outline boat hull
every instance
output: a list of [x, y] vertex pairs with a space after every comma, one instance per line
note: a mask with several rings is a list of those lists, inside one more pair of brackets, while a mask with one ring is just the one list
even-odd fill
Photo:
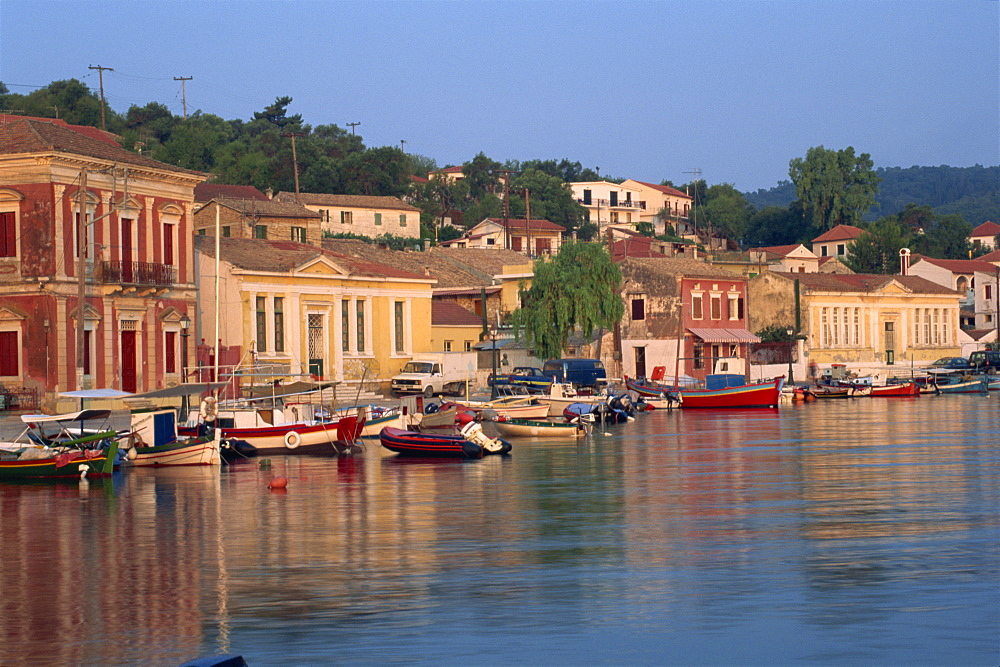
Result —
[[289, 424], [274, 426], [222, 429], [222, 435], [227, 439], [238, 440], [251, 444], [256, 450], [257, 455], [262, 456], [290, 454], [299, 455], [335, 455], [349, 449], [362, 432], [365, 422], [351, 415], [334, 422], [309, 425], [303, 424]]
[[399, 429], [391, 427], [384, 427], [380, 433], [380, 442], [384, 448], [405, 456], [446, 457], [471, 458], [482, 458], [484, 454], [484, 448], [480, 445], [466, 440], [464, 436], [434, 433], [423, 433]]
[[773, 408], [778, 406], [784, 378], [778, 378], [769, 382], [710, 390], [682, 390], [678, 392], [680, 396], [682, 409], [722, 409], [745, 408]]
[[81, 450], [77, 452], [71, 452], [50, 458], [28, 460], [0, 461], [0, 481], [11, 480], [59, 479], [74, 479], [110, 476], [113, 472], [115, 459], [118, 452], [118, 441], [113, 437], [115, 433], [107, 433], [109, 448], [100, 450]]
[[989, 382], [985, 379], [977, 379], [971, 381], [961, 382], [948, 385], [938, 385], [937, 392], [941, 394], [959, 394], [986, 393], [989, 389]]
[[221, 465], [220, 442], [212, 436], [186, 439], [163, 445], [148, 447], [134, 447], [135, 455], [129, 462], [129, 466], [140, 467], [212, 465]]
[[880, 397], [905, 397], [920, 396], [919, 388], [915, 382], [903, 383], [905, 384], [867, 387], [855, 394], [861, 396]]
[[564, 423], [557, 423], [539, 420], [517, 419], [498, 419], [492, 423], [500, 436], [505, 437], [531, 437], [569, 439], [575, 439], [585, 435], [584, 430], [578, 424]]

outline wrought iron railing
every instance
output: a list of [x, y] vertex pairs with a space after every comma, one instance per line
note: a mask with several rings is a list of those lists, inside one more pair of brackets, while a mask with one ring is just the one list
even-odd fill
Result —
[[145, 262], [101, 261], [99, 267], [97, 280], [104, 283], [136, 284], [151, 285], [172, 285], [177, 281], [176, 267], [168, 264]]

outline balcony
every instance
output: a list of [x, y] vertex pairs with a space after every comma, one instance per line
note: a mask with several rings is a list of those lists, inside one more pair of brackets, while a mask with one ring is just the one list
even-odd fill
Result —
[[101, 261], [98, 266], [98, 271], [96, 277], [97, 282], [108, 284], [156, 285], [168, 286], [177, 283], [176, 266], [161, 263], [110, 261]]
[[617, 208], [635, 210], [645, 210], [646, 206], [646, 201], [617, 200], [613, 202], [608, 199], [595, 199], [593, 198], [588, 201], [582, 198], [578, 198], [577, 201], [581, 205], [589, 207], [596, 207]]

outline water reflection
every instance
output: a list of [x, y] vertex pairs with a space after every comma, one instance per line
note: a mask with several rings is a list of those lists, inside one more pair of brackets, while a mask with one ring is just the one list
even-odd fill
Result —
[[[997, 399], [959, 396], [903, 401], [868, 399], [736, 413], [670, 412], [647, 415], [581, 442], [517, 442], [513, 457], [465, 461], [413, 461], [386, 454], [373, 445], [360, 456], [338, 458], [274, 457], [269, 470], [252, 460], [224, 469], [129, 470], [106, 484], [0, 484], [3, 636], [0, 664], [178, 663], [197, 655], [234, 650], [261, 664], [376, 661], [481, 662], [484, 640], [494, 662], [652, 662], [924, 661], [935, 656], [965, 662], [995, 659], [997, 553], [1000, 412]], [[267, 490], [268, 481], [279, 474], [290, 481], [284, 493]], [[746, 639], [765, 636], [785, 638], [777, 643]]]

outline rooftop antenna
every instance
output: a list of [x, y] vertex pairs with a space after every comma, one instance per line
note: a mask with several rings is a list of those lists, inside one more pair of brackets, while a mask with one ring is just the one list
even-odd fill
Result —
[[[693, 175], [694, 189], [694, 194], [692, 204], [692, 223], [696, 239], [701, 239], [698, 235], [697, 216], [697, 204], [698, 194], [697, 181], [700, 180], [700, 176], [702, 172], [702, 168], [694, 167], [689, 170], [681, 173], [691, 174]], [[689, 182], [688, 189], [688, 194], [690, 197], [690, 189], [691, 185]], [[711, 240], [709, 237], [709, 245], [711, 245]]]

